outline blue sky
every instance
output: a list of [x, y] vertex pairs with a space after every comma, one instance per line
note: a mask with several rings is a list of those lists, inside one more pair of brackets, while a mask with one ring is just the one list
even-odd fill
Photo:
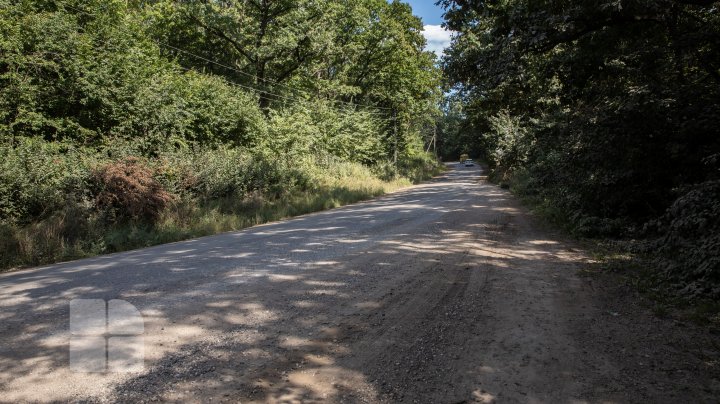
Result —
[[422, 18], [424, 26], [424, 35], [428, 42], [427, 49], [435, 52], [439, 57], [443, 54], [443, 49], [449, 46], [451, 34], [440, 26], [443, 21], [442, 14], [444, 13], [442, 8], [434, 4], [436, 0], [404, 0], [412, 6], [414, 14]]
[[414, 14], [422, 18], [424, 24], [429, 25], [440, 25], [443, 21], [442, 17], [443, 11], [441, 7], [435, 5], [435, 0], [405, 0], [412, 6]]

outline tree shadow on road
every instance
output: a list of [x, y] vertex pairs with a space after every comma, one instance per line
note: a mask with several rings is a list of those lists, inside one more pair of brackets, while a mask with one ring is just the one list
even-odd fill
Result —
[[[454, 172], [451, 188], [443, 178], [369, 202], [242, 231], [5, 275], [0, 296], [4, 346], [0, 356], [0, 380], [9, 400], [29, 400], [52, 386], [56, 399], [103, 399], [132, 402], [152, 399], [205, 402], [209, 398], [231, 401], [309, 402], [351, 401], [488, 402], [497, 399], [524, 401], [576, 398], [597, 381], [582, 373], [594, 368], [599, 375], [613, 380], [615, 369], [577, 344], [577, 328], [599, 314], [589, 298], [579, 298], [587, 289], [575, 274], [586, 258], [561, 241], [539, 237], [530, 220], [505, 191], [477, 182], [475, 172]], [[73, 298], [124, 299], [140, 309], [145, 319], [146, 370], [139, 374], [79, 374], [68, 371], [67, 303]]]

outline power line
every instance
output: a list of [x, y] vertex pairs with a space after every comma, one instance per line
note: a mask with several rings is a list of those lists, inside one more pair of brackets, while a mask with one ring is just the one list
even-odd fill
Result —
[[[236, 72], [247, 77], [284, 88], [311, 96], [311, 93], [298, 89], [270, 80], [258, 77], [252, 74], [222, 63], [174, 46], [163, 42], [152, 40], [160, 45], [178, 51], [196, 58]], [[353, 106], [361, 106], [363, 105], [341, 100], [329, 100], [333, 102], [341, 103]], [[372, 106], [365, 106], [368, 107], [384, 110], [392, 110], [388, 107]]]
[[[261, 93], [268, 96], [276, 97], [282, 99], [288, 99], [296, 101], [298, 100], [294, 99], [265, 91], [266, 90], [261, 90], [253, 87], [231, 82], [222, 77], [216, 76], [218, 79], [222, 80], [224, 84], [231, 86], [240, 88], [245, 90], [249, 90], [254, 92]], [[187, 68], [183, 66], [176, 66], [185, 71], [199, 73], [201, 73], [196, 70], [191, 68]]]
[[[300, 99], [277, 94], [271, 93], [264, 90], [260, 90], [253, 87], [248, 86], [236, 83], [229, 81], [222, 77], [218, 76], [213, 76], [224, 82], [227, 85], [240, 88], [245, 90], [249, 90], [253, 91], [274, 97], [281, 99], [294, 101], [299, 103], [307, 101], [307, 100]], [[364, 111], [354, 111], [357, 112], [361, 112], [369, 115], [380, 116], [386, 116], [386, 113], [382, 112]], [[181, 69], [186, 71], [199, 73], [195, 69], [189, 68], [182, 66], [177, 66]], [[362, 105], [356, 104], [351, 104], [357, 108]], [[394, 115], [391, 119], [395, 119]]]
[[[256, 76], [220, 62], [205, 57], [194, 53], [157, 40], [153, 39], [150, 40], [160, 46], [168, 48], [186, 54], [203, 61], [234, 71], [243, 75], [254, 79], [258, 81], [269, 82], [275, 85], [305, 94], [312, 97], [310, 93], [284, 85], [283, 84], [260, 78]], [[223, 79], [228, 84], [274, 97], [297, 101], [308, 101], [301, 99], [275, 94], [263, 89], [259, 89], [252, 87], [230, 82]], [[374, 108], [380, 110], [385, 110], [389, 112], [392, 108], [376, 106], [370, 106], [339, 100], [323, 100], [333, 103], [340, 103], [354, 107], [359, 107]], [[63, 6], [91, 17], [96, 17], [91, 13], [66, 4]], [[108, 24], [120, 29], [125, 29], [117, 24], [109, 23]], [[381, 115], [385, 113], [366, 111], [366, 113]], [[189, 70], [193, 70], [181, 66], [182, 69]], [[393, 120], [396, 119], [393, 115]]]

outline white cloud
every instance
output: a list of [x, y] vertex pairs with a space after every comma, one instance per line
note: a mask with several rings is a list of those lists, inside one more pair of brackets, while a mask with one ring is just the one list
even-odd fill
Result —
[[439, 25], [425, 25], [424, 27], [423, 34], [427, 41], [427, 50], [434, 52], [439, 57], [443, 56], [444, 49], [450, 45], [452, 33]]

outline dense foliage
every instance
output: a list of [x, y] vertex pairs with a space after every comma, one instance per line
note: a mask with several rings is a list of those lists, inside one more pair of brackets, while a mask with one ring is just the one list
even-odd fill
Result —
[[[190, 229], [188, 235], [205, 234], [196, 218], [214, 212], [243, 214], [284, 201], [289, 204], [275, 211], [290, 212], [300, 199], [328, 196], [347, 202], [378, 191], [399, 175], [418, 180], [437, 167], [424, 151], [423, 131], [438, 113], [440, 73], [433, 53], [425, 51], [422, 25], [409, 6], [398, 1], [238, 0], [218, 2], [160, 0], [138, 2], [119, 0], [0, 0], [0, 236], [5, 254], [0, 265], [43, 262], [64, 257], [141, 245], [173, 217], [177, 228]], [[113, 243], [113, 234], [123, 233], [137, 242]], [[214, 227], [222, 231], [242, 225], [236, 222]], [[349, 170], [368, 186], [341, 174]], [[127, 233], [139, 229], [149, 233], [134, 236]], [[261, 205], [247, 205], [247, 200], [262, 201]]]
[[448, 153], [457, 153], [457, 146], [485, 156], [501, 181], [512, 181], [518, 192], [533, 200], [581, 234], [637, 234], [643, 223], [663, 217], [665, 225], [644, 227], [656, 229], [665, 236], [661, 253], [676, 260], [664, 271], [685, 285], [688, 280], [703, 279], [717, 283], [720, 272], [716, 239], [708, 236], [718, 221], [716, 171], [707, 161], [716, 160], [720, 149], [720, 2], [709, 0], [550, 0], [472, 1], [444, 0], [448, 28], [458, 32], [444, 64], [451, 83], [456, 86], [461, 102], [453, 111], [463, 117], [456, 132], [447, 134]]

